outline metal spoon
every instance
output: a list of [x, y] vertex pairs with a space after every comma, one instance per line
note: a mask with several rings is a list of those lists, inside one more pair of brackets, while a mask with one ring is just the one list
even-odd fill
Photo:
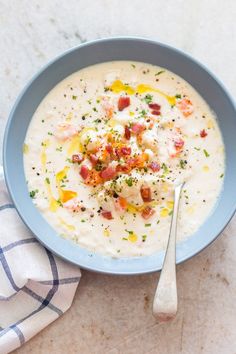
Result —
[[157, 287], [154, 299], [153, 306], [153, 315], [160, 321], [166, 321], [170, 320], [174, 318], [177, 312], [177, 296], [176, 273], [176, 244], [177, 222], [179, 203], [181, 193], [184, 183], [182, 183], [175, 188], [174, 195], [174, 205], [167, 248], [166, 251], [163, 265], [159, 281]]

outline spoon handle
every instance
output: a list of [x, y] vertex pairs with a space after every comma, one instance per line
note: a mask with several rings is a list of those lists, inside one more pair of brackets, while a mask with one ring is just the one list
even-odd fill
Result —
[[175, 317], [177, 310], [177, 296], [176, 273], [176, 240], [177, 222], [179, 203], [181, 191], [184, 183], [175, 188], [174, 197], [174, 204], [169, 237], [166, 251], [163, 265], [159, 281], [157, 287], [154, 299], [153, 306], [153, 315], [160, 321], [167, 321]]

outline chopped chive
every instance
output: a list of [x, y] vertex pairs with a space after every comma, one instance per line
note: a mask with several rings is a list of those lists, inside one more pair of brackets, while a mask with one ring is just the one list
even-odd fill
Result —
[[162, 70], [158, 72], [154, 75], [156, 76], [161, 74], [165, 72], [165, 70]]
[[142, 242], [145, 242], [147, 238], [147, 235], [142, 235]]
[[38, 189], [30, 191], [30, 193], [29, 194], [32, 199], [34, 199], [37, 193], [38, 193]]
[[133, 185], [133, 180], [131, 176], [130, 178], [129, 178], [125, 180], [126, 184], [130, 187]]
[[126, 232], [130, 234], [133, 234], [134, 232], [132, 230], [130, 231], [126, 229], [125, 230]]
[[207, 152], [208, 151], [204, 149], [203, 151], [206, 157], [209, 157], [211, 155]]
[[147, 103], [148, 104], [150, 104], [152, 102], [153, 96], [149, 94], [145, 95], [145, 97], [143, 99], [143, 101]]
[[166, 164], [164, 163], [162, 163], [162, 166], [161, 166], [164, 171], [164, 174], [168, 174], [169, 172], [169, 170]]

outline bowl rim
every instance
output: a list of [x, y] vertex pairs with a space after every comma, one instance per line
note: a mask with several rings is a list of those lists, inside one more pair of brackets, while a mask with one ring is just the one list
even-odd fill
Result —
[[[7, 147], [8, 137], [12, 121], [14, 117], [15, 110], [26, 92], [37, 78], [48, 68], [60, 59], [73, 52], [81, 48], [91, 46], [98, 43], [121, 41], [133, 41], [142, 43], [144, 42], [162, 47], [174, 52], [184, 57], [199, 67], [211, 77], [215, 82], [224, 92], [235, 111], [236, 111], [236, 105], [231, 95], [222, 82], [206, 66], [189, 54], [170, 45], [148, 38], [136, 36], [116, 36], [114, 37], [108, 37], [92, 40], [72, 47], [64, 51], [50, 60], [35, 73], [20, 92], [10, 112], [5, 129], [3, 141], [3, 147], [2, 151], [3, 155], [3, 167], [6, 185], [15, 207], [18, 214], [26, 226], [32, 231], [32, 229], [28, 225], [27, 219], [18, 206], [18, 203], [12, 190], [7, 167]], [[35, 232], [34, 235], [41, 244], [59, 257], [79, 266], [84, 269], [101, 273], [108, 274], [127, 275], [146, 274], [161, 270], [162, 266], [157, 268], [153, 267], [146, 269], [135, 271], [136, 270], [129, 271], [110, 269], [104, 269], [104, 267], [99, 267], [99, 265], [93, 266], [86, 264], [81, 264], [70, 259], [70, 257], [63, 255], [59, 252], [56, 251], [41, 239]], [[209, 240], [200, 248], [196, 250], [192, 249], [187, 256], [175, 260], [177, 264], [179, 264], [191, 258], [201, 252], [213, 242], [222, 232], [229, 223], [236, 212], [236, 199], [234, 205], [228, 214], [227, 221], [215, 235], [209, 242]], [[127, 258], [117, 258], [119, 259], [132, 260], [137, 258], [134, 257]], [[164, 258], [164, 252], [161, 251], [163, 260]], [[143, 259], [147, 257], [139, 257]]]

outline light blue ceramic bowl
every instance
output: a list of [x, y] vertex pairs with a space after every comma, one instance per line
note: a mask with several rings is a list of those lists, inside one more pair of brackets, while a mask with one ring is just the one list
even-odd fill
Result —
[[173, 48], [150, 40], [137, 38], [112, 38], [108, 39], [98, 40], [78, 46], [64, 53], [47, 65], [35, 75], [17, 99], [9, 118], [5, 133], [3, 155], [6, 182], [11, 196], [18, 212], [23, 220], [43, 245], [56, 254], [71, 262], [91, 270], [107, 273], [120, 274], [136, 274], [152, 272], [161, 269], [164, 256], [164, 252], [159, 252], [150, 256], [137, 258], [114, 259], [90, 252], [69, 241], [60, 238], [54, 230], [44, 219], [34, 206], [28, 192], [24, 174], [22, 148], [28, 126], [37, 107], [46, 94], [59, 82], [72, 73], [87, 66], [107, 61], [118, 60], [134, 60], [153, 64], [167, 68], [185, 79], [201, 94], [218, 116], [219, 123], [226, 149], [226, 171], [223, 190], [216, 208], [200, 229], [187, 240], [177, 245], [177, 263], [183, 262], [199, 252], [212, 242], [221, 232], [234, 214], [236, 207], [236, 112], [234, 103], [220, 82], [203, 66], [187, 55]]

